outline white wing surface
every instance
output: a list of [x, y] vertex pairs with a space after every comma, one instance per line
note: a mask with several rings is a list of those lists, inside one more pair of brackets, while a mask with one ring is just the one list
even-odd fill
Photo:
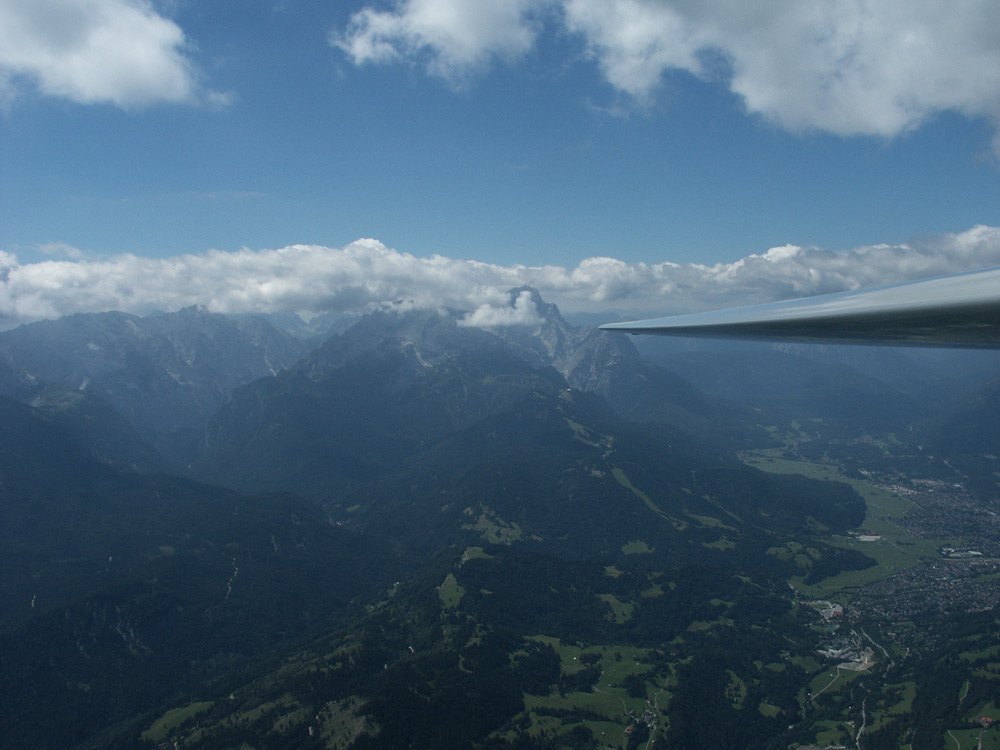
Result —
[[1000, 348], [1000, 271], [999, 267], [977, 271], [881, 287], [702, 313], [602, 325], [603, 330], [660, 335], [885, 345], [962, 347], [967, 348]]

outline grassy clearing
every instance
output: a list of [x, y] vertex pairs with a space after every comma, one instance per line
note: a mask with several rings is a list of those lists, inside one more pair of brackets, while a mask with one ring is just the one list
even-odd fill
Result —
[[330, 747], [330, 740], [335, 738], [338, 747], [341, 739], [351, 742], [358, 738], [361, 734], [377, 732], [376, 726], [365, 716], [361, 712], [363, 702], [355, 697], [346, 700], [325, 705], [321, 714], [320, 734]]
[[486, 552], [482, 547], [473, 546], [467, 548], [463, 554], [462, 563], [474, 559], [491, 559], [494, 557]]
[[966, 716], [969, 720], [976, 721], [983, 717], [989, 718], [1000, 723], [1000, 707], [998, 707], [996, 701], [987, 701], [989, 702], [979, 704], [973, 709], [968, 711]]
[[685, 512], [685, 515], [695, 521], [701, 526], [708, 527], [715, 527], [732, 530], [735, 530], [735, 528], [726, 524], [718, 518], [698, 515], [689, 512]]
[[687, 632], [695, 632], [709, 630], [715, 627], [728, 627], [732, 625], [732, 620], [725, 618], [719, 618], [709, 621], [701, 621], [695, 620], [690, 623], [687, 628]]
[[984, 730], [980, 728], [974, 729], [954, 729], [944, 733], [944, 746], [950, 750], [974, 750], [981, 747], [985, 750], [994, 750], [1000, 747], [1000, 739], [996, 730]]
[[655, 513], [665, 519], [670, 520], [676, 526], [678, 522], [668, 517], [644, 492], [633, 485], [625, 473], [619, 467], [615, 466], [612, 470], [613, 475], [620, 485], [626, 488], [643, 501], [646, 506]]
[[659, 583], [654, 582], [650, 587], [640, 592], [640, 595], [644, 598], [656, 598], [665, 594]]
[[817, 731], [815, 738], [814, 744], [819, 747], [834, 747], [838, 746], [842, 747], [852, 740], [852, 736], [847, 727], [841, 721], [819, 721], [813, 726]]
[[964, 651], [959, 654], [959, 658], [970, 663], [983, 660], [997, 661], [997, 657], [1000, 657], [1000, 645], [995, 645], [979, 651]]
[[141, 736], [144, 741], [155, 742], [162, 742], [169, 733], [190, 718], [206, 711], [215, 704], [211, 701], [205, 702], [195, 702], [183, 707], [173, 709], [167, 712], [153, 723]]
[[[630, 698], [621, 686], [624, 680], [635, 674], [643, 675], [651, 671], [648, 649], [621, 645], [593, 645], [583, 648], [563, 643], [557, 638], [545, 636], [534, 636], [530, 639], [552, 646], [559, 657], [562, 671], [567, 674], [572, 674], [587, 668], [589, 662], [599, 669], [601, 676], [595, 687], [607, 693], [613, 693], [612, 697], [623, 699], [632, 707], [639, 708], [645, 704], [645, 700]], [[565, 701], [571, 696], [593, 696], [593, 693], [568, 693], [566, 697], [559, 699]], [[569, 707], [564, 704], [557, 705], [549, 703], [554, 698], [544, 698], [545, 704], [557, 707]], [[617, 711], [609, 716], [617, 716], [621, 711], [621, 703], [619, 699]], [[605, 700], [588, 697], [585, 702], [597, 701], [601, 702]]]
[[959, 690], [959, 694], [958, 699], [960, 705], [963, 703], [968, 694], [969, 689], [971, 684], [969, 680], [965, 680], [963, 684]]
[[730, 540], [725, 535], [713, 542], [705, 542], [701, 544], [708, 548], [724, 550], [736, 547], [736, 543]]
[[813, 656], [801, 656], [797, 655], [792, 657], [791, 662], [808, 673], [812, 673], [821, 670], [822, 666]]
[[604, 722], [590, 721], [585, 723], [593, 734], [597, 742], [602, 743], [602, 746], [619, 747], [625, 746], [627, 738], [622, 725], [610, 722]]
[[745, 683], [736, 673], [731, 670], [727, 670], [730, 679], [726, 689], [727, 698], [732, 706], [737, 709], [743, 709], [747, 693], [747, 687]]
[[459, 585], [453, 573], [448, 572], [445, 580], [438, 589], [438, 593], [444, 607], [450, 609], [458, 606], [465, 592], [464, 588]]
[[763, 715], [769, 718], [775, 718], [780, 712], [780, 708], [772, 704], [765, 702], [761, 702], [758, 707], [759, 712]]
[[846, 684], [865, 673], [854, 670], [833, 667], [814, 676], [809, 685], [809, 691], [814, 702], [819, 695], [838, 692]]
[[600, 447], [607, 444], [608, 438], [587, 428], [582, 425], [567, 418], [566, 420], [573, 433], [574, 438], [592, 447]]
[[611, 620], [617, 624], [621, 624], [629, 620], [635, 607], [634, 603], [621, 601], [611, 594], [601, 594], [597, 597], [610, 606], [611, 610], [605, 617]]
[[[779, 474], [797, 474], [819, 480], [840, 482], [850, 485], [866, 502], [866, 516], [863, 527], [868, 533], [881, 536], [881, 540], [873, 542], [862, 542], [852, 537], [834, 539], [834, 545], [859, 551], [875, 560], [876, 566], [864, 570], [846, 571], [812, 586], [804, 585], [804, 576], [793, 578], [790, 582], [803, 594], [819, 598], [833, 598], [916, 565], [925, 560], [939, 558], [937, 548], [944, 540], [911, 539], [895, 522], [916, 505], [904, 496], [873, 485], [866, 481], [845, 476], [837, 466], [801, 460], [793, 460], [776, 455], [779, 451], [764, 450], [749, 452], [743, 456], [744, 462], [761, 470]], [[771, 553], [783, 558], [791, 554], [777, 548]]]
[[892, 714], [906, 714], [912, 712], [912, 705], [913, 701], [916, 696], [916, 683], [912, 681], [908, 681], [902, 684], [903, 690], [903, 694], [900, 701], [887, 709], [887, 713]]
[[874, 710], [871, 717], [871, 731], [877, 730], [893, 719], [911, 712], [912, 704], [916, 694], [916, 686], [914, 682], [909, 681], [899, 684], [887, 685], [881, 693], [888, 698], [890, 693], [898, 690], [899, 701], [887, 708]]
[[474, 524], [463, 524], [462, 528], [478, 531], [486, 542], [494, 544], [508, 544], [522, 539], [522, 530], [516, 522], [507, 523], [490, 509], [484, 508]]
[[780, 449], [763, 449], [761, 450], [747, 451], [742, 456], [744, 463], [769, 473], [788, 474], [799, 474], [813, 478], [834, 481], [841, 481], [842, 475], [838, 467], [799, 459], [789, 459], [779, 455], [784, 450]]
[[651, 553], [655, 550], [645, 542], [640, 540], [634, 540], [636, 541], [631, 541], [622, 546], [622, 552], [627, 555], [632, 554], [647, 554]]

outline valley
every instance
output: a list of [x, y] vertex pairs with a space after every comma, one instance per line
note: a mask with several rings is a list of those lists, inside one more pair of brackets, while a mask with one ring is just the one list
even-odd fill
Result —
[[[0, 334], [0, 506], [3, 540], [0, 639], [3, 747], [72, 748], [689, 748], [914, 748], [997, 746], [1000, 717], [1000, 645], [996, 633], [1000, 580], [995, 457], [934, 439], [963, 418], [964, 405], [930, 407], [909, 395], [939, 375], [925, 367], [879, 382], [844, 359], [841, 380], [809, 380], [822, 368], [804, 355], [742, 348], [710, 354], [717, 369], [694, 385], [623, 338], [570, 324], [532, 290], [514, 289], [510, 304], [528, 293], [542, 316], [535, 326], [462, 326], [460, 314], [435, 311], [377, 312], [326, 338], [293, 339], [262, 319], [251, 326], [193, 309], [149, 323], [110, 316], [67, 322], [83, 345], [70, 347], [57, 321]], [[721, 374], [757, 359], [797, 388], [792, 401], [726, 384]], [[183, 403], [188, 390], [199, 405], [171, 427], [150, 424], [166, 403]], [[274, 364], [278, 349], [289, 355], [273, 372], [227, 370], [226, 358]], [[855, 389], [848, 404], [880, 403], [879, 410], [832, 409], [844, 381]], [[706, 361], [704, 354], [675, 355], [680, 372]], [[39, 365], [42, 344], [55, 360]], [[226, 345], [194, 345], [209, 335]]]

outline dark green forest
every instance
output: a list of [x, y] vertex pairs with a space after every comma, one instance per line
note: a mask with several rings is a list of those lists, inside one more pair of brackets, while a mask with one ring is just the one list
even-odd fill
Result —
[[[568, 325], [551, 305], [541, 329], [495, 331], [458, 326], [456, 313], [373, 314], [345, 332], [306, 344], [193, 311], [159, 321], [137, 344], [113, 315], [0, 337], [0, 748], [468, 748], [889, 748], [1000, 747], [1000, 644], [994, 607], [1000, 578], [995, 458], [955, 438], [965, 407], [933, 415], [910, 394], [857, 375], [821, 379], [804, 363], [792, 398], [749, 406], [752, 395], [706, 376], [703, 391], [661, 362], [643, 359], [626, 339]], [[171, 423], [155, 416], [184, 404], [173, 346], [210, 331], [213, 341], [211, 370], [184, 370], [198, 403]], [[714, 367], [776, 373], [795, 364], [785, 352], [713, 354]], [[261, 342], [286, 356], [285, 370], [261, 378], [254, 369]], [[240, 378], [213, 381], [225, 355], [251, 363]], [[105, 342], [99, 351], [62, 342], [82, 331]], [[979, 410], [992, 408], [987, 384]]]

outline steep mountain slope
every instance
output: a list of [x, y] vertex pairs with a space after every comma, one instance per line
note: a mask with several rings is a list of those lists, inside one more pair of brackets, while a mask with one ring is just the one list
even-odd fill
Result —
[[67, 748], [114, 725], [255, 664], [310, 633], [327, 632], [356, 612], [371, 594], [397, 574], [394, 562], [380, 548], [330, 524], [315, 507], [291, 496], [250, 497], [172, 477], [125, 474], [92, 459], [66, 432], [23, 404], [0, 398], [0, 691], [6, 697], [0, 707], [1, 747]]
[[841, 532], [862, 523], [865, 504], [846, 486], [803, 482], [796, 478], [764, 475], [668, 427], [654, 431], [628, 423], [611, 414], [602, 400], [581, 392], [536, 390], [502, 413], [488, 417], [410, 457], [375, 483], [354, 488], [328, 507], [348, 527], [386, 539], [418, 557], [439, 553], [445, 546], [512, 542], [545, 550], [545, 554], [584, 558], [600, 557], [626, 568], [632, 561], [626, 550], [635, 545], [657, 551], [660, 561], [694, 559], [714, 544], [722, 551], [742, 540], [760, 539], [769, 534], [793, 534], [820, 527]]
[[518, 298], [528, 296], [538, 313], [538, 324], [533, 326], [512, 326], [489, 329], [496, 335], [514, 345], [521, 357], [540, 366], [551, 366], [563, 376], [570, 387], [603, 397], [617, 414], [629, 420], [641, 422], [664, 422], [689, 433], [725, 443], [752, 437], [759, 441], [764, 440], [745, 411], [724, 400], [710, 396], [692, 384], [701, 374], [695, 373], [685, 379], [642, 358], [628, 336], [604, 332], [595, 327], [569, 325], [554, 305], [544, 302], [537, 291], [527, 286], [509, 291], [512, 306]]
[[920, 435], [938, 451], [951, 455], [970, 454], [985, 454], [1000, 455], [1000, 376], [991, 381], [965, 401], [948, 409], [922, 431]]
[[[482, 331], [458, 328], [453, 321], [430, 312], [407, 316], [375, 315], [361, 322], [342, 337], [332, 339], [289, 371], [239, 389], [213, 419], [204, 442], [204, 453], [194, 468], [200, 477], [243, 489], [289, 489], [323, 501], [350, 482], [371, 479], [420, 449], [480, 419], [502, 411], [536, 386], [556, 390], [564, 384], [553, 370], [535, 370], [519, 359], [503, 354], [503, 344]], [[419, 347], [409, 335], [414, 330], [420, 331]], [[384, 325], [396, 326], [386, 336]]]
[[990, 351], [911, 349], [899, 347], [837, 346], [728, 341], [704, 341], [653, 336], [636, 338], [643, 357], [696, 383], [704, 391], [761, 411], [764, 418], [815, 419], [875, 431], [904, 431], [948, 407], [951, 401], [967, 398], [1000, 369], [1000, 354]]
[[842, 363], [820, 363], [808, 357], [767, 347], [747, 347], [733, 346], [704, 351], [661, 353], [653, 360], [683, 377], [696, 379], [702, 389], [763, 412], [770, 417], [786, 420], [807, 418], [835, 422], [843, 421], [848, 414], [852, 424], [860, 422], [870, 429], [900, 429], [924, 414], [917, 400], [868, 375], [863, 374]]
[[288, 367], [308, 350], [308, 344], [281, 332], [260, 318], [231, 319], [193, 307], [175, 313], [140, 317], [117, 312], [73, 315], [56, 321], [41, 321], [0, 333], [0, 361], [39, 380], [67, 386], [102, 398], [116, 409], [146, 440], [171, 460], [186, 464], [209, 417], [237, 386]]
[[[287, 494], [249, 496], [172, 477], [123, 472], [95, 459], [89, 441], [46, 407], [0, 399], [0, 691], [13, 697], [0, 707], [1, 747], [283, 747], [545, 747], [557, 717], [617, 727], [626, 696], [666, 717], [666, 695], [695, 691], [704, 672], [720, 690], [669, 720], [677, 726], [712, 713], [728, 721], [720, 735], [731, 747], [783, 731], [799, 716], [796, 693], [806, 674], [791, 661], [780, 674], [766, 665], [784, 663], [790, 650], [805, 660], [816, 641], [809, 613], [790, 601], [787, 581], [871, 565], [865, 554], [829, 544], [822, 535], [854, 528], [864, 519], [864, 501], [846, 486], [765, 474], [746, 467], [713, 439], [715, 429], [740, 413], [638, 359], [628, 339], [573, 328], [529, 290], [513, 290], [511, 304], [529, 295], [536, 313], [530, 325], [476, 328], [460, 312], [373, 313], [284, 371], [238, 388], [212, 419], [197, 468], [201, 476], [246, 490], [295, 490], [315, 503]], [[558, 731], [565, 746], [594, 747], [598, 735], [581, 726]], [[745, 713], [726, 700], [730, 672], [750, 686]], [[24, 398], [35, 375], [8, 372], [10, 390]], [[675, 735], [680, 744], [698, 735], [693, 724]], [[62, 385], [64, 398], [89, 396]], [[613, 683], [623, 698], [600, 696]]]
[[997, 495], [997, 484], [1000, 474], [1000, 376], [988, 382], [980, 389], [964, 399], [956, 399], [952, 405], [918, 427], [911, 436], [915, 453], [926, 462], [943, 462], [955, 473], [956, 479], [994, 499]]
[[618, 413], [632, 419], [666, 423], [697, 439], [730, 439], [756, 431], [745, 412], [706, 397], [684, 380], [641, 361], [630, 343], [622, 337], [568, 326], [553, 305], [546, 305], [533, 290], [511, 290], [511, 306], [526, 291], [539, 313], [537, 323], [483, 329], [465, 325], [461, 314], [432, 311], [369, 314], [341, 336], [334, 336], [290, 370], [239, 389], [212, 419], [195, 471], [199, 477], [248, 490], [290, 489], [325, 502], [352, 482], [377, 477], [409, 456], [485, 418], [500, 413], [535, 391], [550, 393], [569, 387], [603, 396]]
[[[865, 503], [847, 486], [761, 474], [668, 428], [630, 424], [613, 415], [601, 397], [571, 389], [552, 375], [519, 380], [515, 400], [406, 456], [372, 481], [357, 482], [325, 499], [335, 520], [400, 551], [410, 572], [353, 627], [309, 643], [254, 682], [198, 696], [204, 709], [189, 727], [149, 721], [160, 740], [197, 748], [250, 747], [394, 748], [398, 747], [493, 748], [599, 747], [600, 729], [625, 744], [623, 708], [641, 715], [656, 699], [657, 718], [676, 701], [674, 747], [695, 747], [705, 725], [725, 718], [725, 726], [713, 729], [711, 747], [761, 747], [800, 719], [796, 693], [809, 679], [798, 663], [808, 663], [816, 637], [809, 614], [788, 601], [788, 576], [866, 567], [873, 561], [856, 551], [839, 549], [817, 538], [826, 528], [841, 531], [861, 523]], [[749, 685], [745, 705], [728, 699], [732, 682]]]
[[78, 446], [100, 462], [147, 472], [168, 470], [170, 464], [151, 446], [137, 432], [109, 403], [94, 395], [68, 386], [43, 381], [27, 372], [15, 370], [0, 361], [0, 397], [5, 397], [32, 406], [38, 415], [52, 423], [60, 425]]

